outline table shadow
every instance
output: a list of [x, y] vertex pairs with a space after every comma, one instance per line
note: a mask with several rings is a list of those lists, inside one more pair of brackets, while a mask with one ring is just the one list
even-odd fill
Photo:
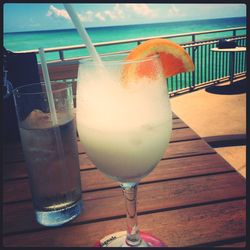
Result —
[[242, 80], [241, 80], [232, 84], [222, 85], [215, 85], [207, 87], [205, 90], [206, 91], [210, 93], [217, 94], [226, 95], [230, 95], [246, 93], [247, 87], [246, 79]]

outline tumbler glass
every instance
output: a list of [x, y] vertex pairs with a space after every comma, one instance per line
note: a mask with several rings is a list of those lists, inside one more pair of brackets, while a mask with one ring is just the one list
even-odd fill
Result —
[[46, 91], [45, 84], [41, 83], [27, 85], [14, 89], [13, 92], [22, 146], [28, 172], [31, 193], [37, 221], [42, 225], [47, 226], [58, 226], [70, 221], [80, 214], [82, 210], [81, 187], [80, 171], [79, 164], [73, 101], [72, 86], [67, 83], [58, 83], [54, 82], [52, 84], [52, 92], [56, 110], [57, 124], [53, 124], [52, 120]]

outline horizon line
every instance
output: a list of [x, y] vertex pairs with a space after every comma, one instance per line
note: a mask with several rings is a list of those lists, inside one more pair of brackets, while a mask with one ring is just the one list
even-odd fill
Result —
[[[212, 18], [194, 19], [190, 19], [174, 21], [157, 22], [149, 23], [142, 23], [132, 24], [114, 25], [95, 26], [86, 27], [86, 29], [105, 28], [116, 27], [127, 26], [146, 25], [154, 24], [173, 23], [191, 21], [211, 20], [221, 19], [225, 19], [242, 18], [246, 18], [246, 16], [238, 16], [236, 17], [224, 17]], [[75, 26], [71, 28], [54, 29], [46, 30], [47, 29], [40, 30], [36, 30], [18, 31], [9, 31], [2, 33], [5, 34], [24, 33], [41, 32], [45, 32], [62, 31], [71, 30], [75, 30]]]

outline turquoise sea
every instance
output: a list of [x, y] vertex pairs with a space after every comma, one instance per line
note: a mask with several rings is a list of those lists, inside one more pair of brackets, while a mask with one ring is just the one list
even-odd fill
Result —
[[[239, 17], [235, 18], [228, 18], [203, 20], [185, 21], [162, 23], [131, 25], [90, 28], [86, 28], [92, 42], [102, 42], [145, 37], [176, 34], [191, 32], [213, 30], [246, 26], [246, 17]], [[65, 30], [59, 30], [37, 31], [26, 32], [4, 33], [4, 45], [6, 49], [13, 51], [19, 51], [37, 49], [41, 47], [47, 48], [76, 45], [82, 44], [82, 41], [75, 29], [69, 29]], [[100, 53], [130, 49], [136, 45], [134, 44], [129, 44], [125, 45], [106, 46], [105, 48], [96, 48]], [[227, 36], [233, 32], [228, 33], [224, 32], [224, 33], [201, 35], [197, 37], [197, 40], [202, 40], [211, 38]], [[89, 54], [85, 49], [80, 50], [70, 51], [65, 53], [65, 57], [79, 56]], [[180, 43], [190, 41], [191, 37], [186, 37], [173, 39], [173, 41]], [[58, 53], [49, 53], [47, 57], [48, 60], [58, 58]], [[240, 31], [236, 34], [245, 34]]]

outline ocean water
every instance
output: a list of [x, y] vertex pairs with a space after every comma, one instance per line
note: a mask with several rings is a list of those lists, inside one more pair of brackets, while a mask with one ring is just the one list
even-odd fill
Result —
[[[178, 34], [192, 32], [204, 31], [246, 26], [246, 17], [238, 17], [236, 18], [228, 18], [203, 20], [185, 21], [151, 24], [130, 25], [92, 28], [87, 28], [87, 31], [93, 43], [129, 39], [165, 35]], [[68, 29], [66, 30], [36, 31], [28, 32], [8, 33], [4, 33], [3, 42], [6, 49], [13, 51], [33, 50], [41, 47], [46, 48], [76, 45], [82, 44], [82, 41], [75, 29]], [[132, 49], [136, 44], [132, 43], [130, 44], [125, 44], [102, 47], [97, 47], [97, 51], [101, 53]], [[232, 32], [224, 32], [222, 33], [201, 35], [196, 38], [198, 40], [203, 40], [211, 38], [216, 38], [225, 37], [232, 34]], [[64, 53], [66, 58], [77, 56], [89, 55], [85, 48], [80, 50], [73, 50]], [[191, 36], [187, 37], [171, 39], [178, 43], [191, 41]], [[46, 56], [47, 60], [58, 59], [58, 53], [48, 53]], [[245, 34], [245, 31], [238, 31], [237, 34]]]

